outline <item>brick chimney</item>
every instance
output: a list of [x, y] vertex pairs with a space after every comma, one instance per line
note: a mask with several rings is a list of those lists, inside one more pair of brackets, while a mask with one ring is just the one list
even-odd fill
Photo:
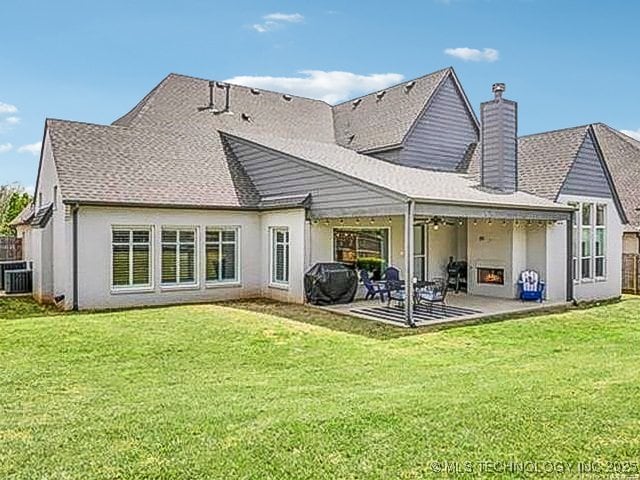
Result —
[[495, 99], [481, 104], [481, 125], [482, 129], [481, 136], [482, 159], [481, 164], [481, 181], [483, 186], [505, 193], [511, 193], [516, 191], [518, 187], [517, 172], [517, 103], [503, 98], [503, 93], [506, 88], [505, 83], [495, 83], [492, 88]]

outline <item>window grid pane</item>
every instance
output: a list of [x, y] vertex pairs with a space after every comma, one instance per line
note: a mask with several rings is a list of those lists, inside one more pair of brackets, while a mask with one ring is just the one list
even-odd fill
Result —
[[122, 288], [123, 287], [130, 287], [151, 286], [151, 241], [149, 229], [140, 229], [114, 228], [112, 231], [112, 287]]
[[280, 283], [285, 284], [289, 282], [289, 234], [288, 230], [282, 229], [275, 229], [272, 236], [273, 240], [272, 255], [272, 281], [275, 283]]
[[214, 229], [208, 228], [206, 234], [206, 280], [212, 282], [232, 282], [238, 280], [236, 263], [237, 261], [237, 231], [234, 229]]

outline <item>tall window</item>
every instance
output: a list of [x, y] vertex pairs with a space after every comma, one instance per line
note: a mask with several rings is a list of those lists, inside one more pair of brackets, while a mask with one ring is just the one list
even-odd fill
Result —
[[606, 274], [606, 262], [605, 258], [606, 246], [606, 205], [596, 204], [595, 225], [595, 243], [594, 250], [595, 274], [596, 278], [603, 278]]
[[112, 232], [112, 288], [123, 288], [146, 287], [151, 286], [151, 233], [150, 228], [139, 228], [113, 227]]
[[414, 225], [413, 229], [414, 231], [414, 276], [418, 281], [422, 281], [426, 280], [426, 266], [425, 243], [425, 225]]
[[289, 232], [287, 228], [274, 228], [272, 231], [272, 250], [271, 273], [271, 282], [275, 284], [281, 284], [285, 285], [289, 283], [289, 255], [290, 251], [289, 240]]
[[207, 228], [205, 237], [206, 259], [206, 282], [238, 282], [238, 240], [237, 229], [229, 229]]
[[581, 279], [588, 279], [592, 278], [592, 243], [593, 239], [592, 224], [592, 204], [584, 203], [586, 204], [582, 204], [581, 215]]
[[161, 278], [162, 284], [170, 285], [195, 284], [197, 272], [196, 265], [196, 230], [193, 228], [163, 228], [161, 238], [161, 257], [162, 265]]
[[607, 218], [606, 205], [602, 204], [584, 203], [582, 204], [571, 204], [579, 207], [579, 214], [575, 215], [574, 228], [574, 260], [573, 264], [574, 270], [574, 280], [583, 280], [602, 279], [606, 278], [606, 224]]
[[389, 230], [385, 228], [337, 228], [333, 230], [334, 256], [334, 260], [338, 262], [348, 263], [360, 269], [368, 270], [377, 279], [381, 273], [385, 270], [388, 265], [389, 235]]

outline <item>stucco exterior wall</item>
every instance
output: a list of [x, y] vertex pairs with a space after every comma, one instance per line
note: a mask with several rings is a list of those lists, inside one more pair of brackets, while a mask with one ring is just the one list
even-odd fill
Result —
[[[259, 228], [260, 248], [254, 251], [261, 252], [261, 258], [255, 258], [250, 259], [260, 266], [259, 280], [261, 296], [287, 302], [304, 303], [304, 275], [308, 261], [305, 249], [305, 241], [307, 226], [304, 209], [283, 211], [267, 212], [261, 214], [259, 220]], [[289, 283], [287, 287], [271, 283], [271, 252], [272, 248], [271, 237], [271, 229], [280, 227], [288, 227], [290, 248], [289, 263]]]
[[[621, 296], [622, 260], [622, 248], [623, 226], [612, 199], [597, 197], [591, 197], [567, 195], [560, 195], [558, 201], [563, 203], [576, 202], [588, 202], [596, 204], [606, 204], [606, 238], [605, 243], [606, 265], [606, 278], [602, 280], [579, 280], [574, 283], [574, 297], [579, 301], [587, 301], [601, 299], [615, 298]], [[554, 244], [551, 248], [557, 248]]]
[[[262, 264], [260, 255], [263, 241], [260, 215], [254, 212], [213, 211], [201, 210], [87, 207], [83, 206], [78, 213], [78, 305], [80, 309], [102, 308], [212, 301], [261, 295]], [[111, 291], [111, 232], [112, 226], [150, 226], [152, 230], [152, 287], [143, 291]], [[197, 227], [197, 255], [197, 286], [160, 286], [161, 251], [160, 236], [162, 226], [184, 226]], [[239, 283], [230, 285], [209, 285], [205, 283], [204, 231], [207, 226], [233, 226], [239, 228]], [[72, 296], [69, 289], [67, 296]]]

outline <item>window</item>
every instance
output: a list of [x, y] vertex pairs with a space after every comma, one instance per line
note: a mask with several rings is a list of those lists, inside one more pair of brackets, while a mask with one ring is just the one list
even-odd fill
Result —
[[151, 228], [139, 228], [113, 227], [112, 232], [112, 285], [113, 289], [124, 288], [151, 287]]
[[161, 238], [161, 261], [162, 265], [161, 276], [161, 282], [165, 285], [171, 285], [196, 284], [196, 278], [197, 272], [196, 263], [196, 232], [195, 228], [163, 228]]
[[589, 280], [606, 278], [606, 205], [602, 204], [585, 203], [581, 204], [570, 204], [579, 208], [579, 212], [574, 219], [574, 239], [573, 276], [574, 280]]
[[271, 273], [271, 282], [275, 284], [280, 284], [287, 285], [289, 281], [289, 255], [290, 251], [289, 240], [289, 232], [287, 228], [274, 228], [272, 231], [272, 250]]
[[604, 278], [606, 274], [606, 261], [605, 257], [606, 247], [606, 205], [596, 204], [595, 227], [595, 243], [594, 248], [595, 278]]
[[593, 239], [592, 234], [592, 204], [584, 203], [586, 204], [582, 204], [581, 215], [581, 279], [588, 279], [592, 278], [592, 243]]
[[425, 243], [425, 225], [414, 225], [414, 273], [413, 271], [414, 276], [418, 281], [422, 281], [426, 280], [426, 266]]
[[206, 281], [211, 283], [238, 282], [238, 238], [237, 229], [227, 229], [207, 228], [205, 236], [206, 276]]
[[54, 185], [52, 194], [53, 202], [52, 200], [53, 206], [53, 210], [56, 210], [57, 208], [57, 195], [58, 187]]
[[380, 278], [381, 273], [385, 270], [388, 265], [389, 258], [388, 254], [389, 246], [389, 229], [383, 228], [336, 228], [333, 232], [334, 254], [334, 261], [350, 264], [357, 268], [369, 271], [376, 280]]

